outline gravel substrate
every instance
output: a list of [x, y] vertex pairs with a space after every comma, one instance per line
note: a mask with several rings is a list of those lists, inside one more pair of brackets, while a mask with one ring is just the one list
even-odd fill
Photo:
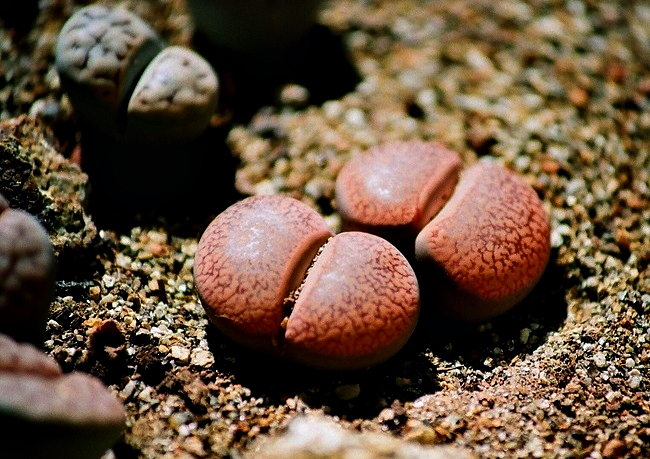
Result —
[[[213, 169], [197, 171], [198, 193], [185, 196], [172, 216], [157, 210], [122, 216], [119, 202], [95, 198], [84, 173], [57, 154], [77, 160], [81, 148], [78, 126], [54, 68], [53, 47], [62, 22], [87, 1], [43, 0], [34, 25], [0, 28], [0, 167], [32, 162], [33, 186], [18, 186], [26, 171], [0, 170], [0, 191], [16, 207], [32, 206], [54, 239], [61, 265], [44, 347], [66, 371], [81, 370], [100, 377], [125, 404], [130, 419], [122, 439], [105, 458], [255, 457], [260, 439], [281, 434], [291, 420], [306, 413], [335, 421], [348, 431], [380, 433], [424, 445], [448, 445], [478, 457], [584, 457], [597, 458], [650, 457], [650, 4], [640, 1], [543, 0], [397, 1], [335, 0], [327, 4], [311, 37], [315, 51], [265, 88], [256, 77], [234, 85], [227, 63], [213, 62], [222, 80], [223, 100], [202, 145]], [[539, 194], [550, 216], [552, 255], [544, 277], [522, 304], [499, 319], [473, 326], [422, 321], [412, 340], [394, 359], [369, 370], [343, 373], [317, 372], [251, 353], [231, 343], [209, 324], [193, 286], [192, 269], [198, 238], [213, 216], [241, 195], [288, 194], [319, 210], [335, 232], [341, 224], [334, 203], [334, 179], [347, 159], [381, 142], [413, 139], [436, 140], [459, 152], [467, 166], [479, 160], [497, 162], [519, 173]], [[119, 2], [141, 15], [170, 43], [192, 46], [212, 59], [200, 37], [193, 38], [191, 19], [182, 0], [134, 1]], [[371, 436], [351, 440], [355, 448], [377, 437]]]

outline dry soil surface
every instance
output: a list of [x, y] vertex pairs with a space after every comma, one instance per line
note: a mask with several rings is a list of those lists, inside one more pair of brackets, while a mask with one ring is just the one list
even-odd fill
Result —
[[[269, 82], [264, 67], [248, 78], [234, 77], [227, 60], [218, 61], [194, 30], [183, 0], [119, 1], [142, 16], [170, 43], [192, 46], [211, 59], [220, 76], [223, 91], [219, 111], [200, 146], [207, 161], [179, 199], [134, 213], [125, 199], [109, 195], [65, 158], [83, 158], [78, 125], [54, 67], [54, 44], [62, 22], [87, 1], [45, 0], [33, 17], [10, 18], [10, 10], [0, 31], [0, 113], [3, 150], [0, 190], [13, 204], [37, 214], [54, 239], [59, 261], [58, 279], [44, 346], [67, 371], [75, 369], [97, 374], [124, 403], [130, 416], [123, 438], [106, 457], [237, 457], [255, 450], [258, 439], [281, 434], [291, 419], [308, 412], [333, 420], [348, 431], [379, 432], [401, 439], [399, 444], [452, 445], [479, 457], [650, 457], [650, 4], [642, 1], [549, 0], [395, 1], [337, 0], [327, 3], [306, 45], [310, 51]], [[208, 321], [195, 291], [191, 270], [199, 236], [214, 215], [242, 196], [281, 193], [299, 198], [322, 213], [335, 231], [340, 223], [333, 200], [335, 176], [349, 157], [387, 140], [434, 139], [458, 151], [466, 164], [487, 160], [501, 163], [524, 177], [539, 194], [551, 219], [552, 260], [539, 284], [521, 305], [497, 320], [472, 326], [422, 322], [413, 339], [394, 359], [369, 370], [344, 373], [317, 372], [250, 353], [227, 340]], [[157, 185], [145, 167], [135, 173]]]

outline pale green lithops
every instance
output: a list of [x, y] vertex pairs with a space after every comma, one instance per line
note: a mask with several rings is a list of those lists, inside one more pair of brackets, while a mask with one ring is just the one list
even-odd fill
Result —
[[[77, 372], [62, 374], [59, 366], [52, 358], [30, 345], [17, 343], [0, 333], [0, 441], [3, 458], [93, 459], [101, 457], [118, 439], [125, 425], [126, 417], [123, 405], [103, 384], [100, 380], [88, 374]], [[35, 441], [26, 441], [26, 432]]]
[[61, 31], [56, 45], [56, 65], [62, 85], [83, 125], [115, 140], [165, 144], [171, 141], [184, 141], [201, 133], [207, 126], [216, 108], [218, 93], [218, 79], [210, 65], [197, 54], [187, 48], [167, 47], [152, 28], [136, 15], [122, 8], [111, 8], [99, 5], [91, 5], [80, 10], [67, 21]]
[[199, 135], [205, 128], [216, 107], [217, 99], [217, 79], [209, 63], [193, 51], [179, 46], [171, 46], [160, 52], [147, 67], [137, 84], [128, 105], [126, 138], [144, 142], [159, 142], [179, 140], [189, 140]]
[[40, 342], [43, 337], [49, 305], [53, 295], [55, 277], [54, 268], [55, 264], [53, 248], [48, 234], [36, 218], [24, 211], [9, 208], [6, 200], [0, 196], [0, 331], [8, 334], [21, 341]]

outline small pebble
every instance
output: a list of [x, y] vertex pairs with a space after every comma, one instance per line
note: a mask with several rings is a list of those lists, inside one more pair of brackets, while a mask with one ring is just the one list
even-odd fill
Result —
[[188, 363], [190, 354], [190, 352], [187, 348], [180, 346], [172, 346], [171, 349], [171, 356], [175, 359], [179, 361], [179, 363]]
[[204, 350], [197, 350], [192, 353], [191, 364], [202, 367], [207, 367], [211, 366], [214, 362], [214, 357], [212, 352]]
[[595, 354], [593, 358], [593, 360], [595, 364], [598, 368], [603, 368], [607, 367], [608, 363], [607, 359], [604, 353], [600, 352], [596, 354]]

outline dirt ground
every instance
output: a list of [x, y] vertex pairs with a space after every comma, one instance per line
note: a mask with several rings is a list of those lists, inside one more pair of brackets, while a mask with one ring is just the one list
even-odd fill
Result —
[[[25, 1], [19, 16], [9, 7], [0, 8], [4, 24], [0, 31], [0, 191], [14, 205], [36, 214], [52, 236], [58, 258], [57, 287], [44, 347], [68, 371], [75, 369], [98, 375], [125, 404], [129, 419], [123, 437], [106, 458], [238, 457], [253, 453], [259, 439], [281, 435], [290, 420], [309, 412], [334, 421], [350, 432], [378, 432], [400, 439], [400, 444], [451, 445], [478, 457], [650, 458], [650, 4], [640, 1], [553, 0], [503, 1], [334, 0], [326, 4], [314, 29], [282, 68], [259, 67], [243, 76], [232, 59], [211, 49], [204, 38], [195, 34], [184, 0], [114, 1], [141, 15], [169, 43], [191, 46], [213, 63], [221, 81], [220, 105], [207, 133], [190, 148], [200, 152], [201, 166], [176, 184], [161, 180], [157, 168], [179, 167], [186, 152], [123, 165], [135, 182], [153, 191], [148, 201], [134, 205], [131, 183], [117, 192], [91, 168], [82, 173], [85, 143], [54, 66], [54, 44], [63, 22], [85, 2], [67, 0]], [[242, 196], [280, 193], [296, 197], [321, 212], [335, 231], [340, 224], [334, 201], [334, 179], [348, 158], [380, 142], [413, 139], [435, 139], [458, 151], [466, 164], [490, 159], [523, 175], [540, 196], [551, 219], [552, 258], [538, 286], [517, 308], [490, 322], [468, 326], [423, 319], [408, 345], [388, 362], [367, 370], [341, 373], [313, 371], [246, 351], [225, 338], [208, 321], [194, 289], [192, 269], [198, 238], [213, 216]]]

